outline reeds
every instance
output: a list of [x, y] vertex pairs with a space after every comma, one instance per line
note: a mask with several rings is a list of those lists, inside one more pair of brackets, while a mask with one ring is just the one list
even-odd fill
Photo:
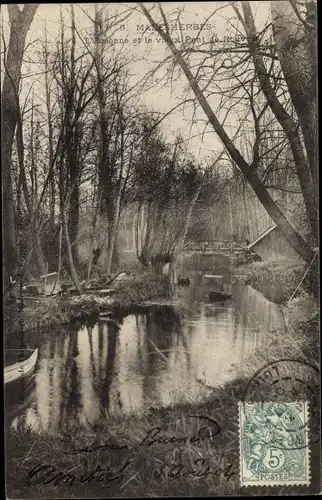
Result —
[[[7, 490], [9, 498], [85, 498], [183, 496], [224, 496], [242, 493], [239, 487], [239, 446], [238, 403], [243, 396], [251, 376], [269, 361], [284, 358], [302, 359], [309, 355], [311, 363], [318, 363], [313, 355], [318, 339], [318, 329], [312, 314], [301, 326], [289, 316], [292, 326], [284, 332], [278, 331], [270, 332], [264, 351], [259, 349], [241, 370], [237, 379], [221, 387], [214, 388], [210, 396], [199, 402], [191, 401], [169, 407], [155, 407], [136, 413], [110, 415], [103, 409], [100, 423], [89, 430], [84, 426], [74, 424], [62, 429], [56, 434], [39, 434], [31, 429], [25, 430], [20, 429], [7, 431], [6, 442], [7, 472]], [[110, 483], [92, 481], [83, 485], [76, 479], [72, 486], [61, 481], [56, 487], [53, 483], [26, 485], [26, 478], [29, 471], [39, 463], [54, 465], [57, 471], [75, 475], [78, 479], [96, 468], [98, 464], [104, 469], [118, 470], [126, 460], [131, 460], [120, 482]], [[316, 427], [313, 432], [311, 454], [315, 456], [320, 452], [316, 438], [318, 433], [319, 409], [317, 405], [310, 411]], [[127, 447], [121, 451], [112, 451], [102, 447], [108, 443]], [[175, 437], [176, 441], [170, 444], [154, 442], [160, 437]], [[194, 443], [191, 437], [199, 435], [200, 428], [205, 426], [204, 439]], [[214, 433], [214, 426], [196, 416], [207, 417], [217, 422], [218, 433]], [[270, 400], [272, 388], [265, 386], [262, 400]], [[213, 472], [199, 477], [188, 472], [206, 470]], [[319, 483], [317, 467], [312, 473], [313, 482]], [[261, 489], [261, 494], [272, 493], [268, 487]], [[279, 494], [285, 494], [288, 487], [279, 487]], [[160, 428], [156, 435], [151, 434], [152, 430]], [[318, 379], [311, 382], [318, 384]]]

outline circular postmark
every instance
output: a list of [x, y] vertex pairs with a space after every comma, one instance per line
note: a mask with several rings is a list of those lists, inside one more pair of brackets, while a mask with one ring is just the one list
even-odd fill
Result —
[[285, 402], [300, 401], [318, 401], [320, 388], [319, 381], [319, 371], [317, 367], [305, 361], [288, 358], [284, 358], [266, 364], [254, 373], [247, 384], [241, 398], [241, 402], [254, 401], [281, 401]]
[[[317, 442], [319, 438], [319, 416], [318, 412], [320, 387], [319, 382], [319, 371], [317, 367], [305, 361], [288, 358], [284, 358], [266, 364], [253, 375], [247, 384], [241, 397], [242, 409], [245, 419], [246, 435], [250, 435], [252, 430], [260, 449], [261, 463], [266, 464], [266, 469], [282, 463], [285, 458], [285, 450], [299, 450], [307, 447], [309, 443]], [[254, 427], [249, 427], [252, 421]], [[279, 456], [276, 450], [280, 450]], [[309, 413], [307, 408], [309, 402]]]

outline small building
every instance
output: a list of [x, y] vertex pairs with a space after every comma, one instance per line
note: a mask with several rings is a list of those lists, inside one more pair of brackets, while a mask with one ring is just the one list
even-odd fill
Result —
[[276, 224], [274, 224], [263, 233], [255, 240], [251, 243], [247, 245], [247, 250], [252, 250], [262, 258], [262, 260], [277, 260], [283, 258], [289, 260], [300, 260], [299, 255], [294, 251], [280, 231]]
[[61, 291], [61, 287], [59, 277], [57, 272], [54, 272], [40, 276], [40, 284], [41, 290], [44, 295], [52, 295], [56, 294]]

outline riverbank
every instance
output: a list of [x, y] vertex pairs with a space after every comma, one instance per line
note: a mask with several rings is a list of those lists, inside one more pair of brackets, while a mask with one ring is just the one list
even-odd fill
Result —
[[[244, 375], [221, 387], [214, 389], [206, 401], [196, 403], [192, 402], [165, 408], [157, 407], [144, 412], [116, 417], [106, 416], [98, 426], [89, 430], [82, 426], [61, 428], [59, 435], [40, 435], [31, 429], [25, 430], [8, 431], [6, 440], [7, 450], [7, 493], [9, 498], [66, 498], [155, 497], [178, 496], [183, 497], [200, 496], [201, 492], [206, 496], [223, 496], [248, 493], [246, 489], [241, 489], [239, 485], [239, 444], [238, 403], [251, 397], [247, 392], [252, 377], [259, 368], [263, 368], [269, 361], [288, 358], [302, 359], [303, 336], [300, 331], [291, 330], [282, 336], [277, 332], [271, 333], [266, 351], [256, 353], [243, 368]], [[304, 386], [297, 395], [289, 393], [285, 398], [292, 401], [297, 397], [309, 400], [311, 421], [310, 450], [312, 463], [319, 463], [319, 412], [318, 395], [313, 396]], [[275, 392], [274, 385], [266, 385], [260, 396], [261, 401], [285, 400]], [[312, 468], [312, 484], [315, 492], [319, 491], [319, 468]], [[284, 363], [284, 373], [287, 378], [295, 377], [291, 367]], [[276, 488], [261, 487], [261, 495], [276, 493]], [[303, 487], [292, 487], [292, 494], [303, 494], [307, 489]], [[279, 494], [287, 494], [290, 490], [289, 486], [279, 486]], [[310, 386], [318, 385], [318, 375], [312, 375]], [[317, 359], [313, 360], [311, 351], [311, 360], [318, 367]], [[40, 467], [45, 467], [38, 473]]]
[[[305, 359], [309, 362], [316, 358], [316, 350], [319, 343], [319, 308], [318, 301], [315, 295], [310, 292], [310, 287], [313, 280], [309, 273], [307, 273], [308, 265], [302, 262], [294, 261], [276, 260], [278, 261], [258, 262], [244, 266], [239, 266], [239, 270], [245, 275], [245, 282], [260, 291], [267, 299], [280, 305], [287, 330], [287, 335], [282, 337], [283, 341], [295, 356]], [[274, 344], [268, 350], [269, 355], [275, 352]], [[313, 274], [317, 268], [313, 267], [308, 271]], [[315, 280], [318, 281], [318, 273]], [[272, 341], [275, 342], [273, 335]]]
[[292, 298], [295, 293], [298, 295], [302, 293], [311, 293], [312, 281], [312, 274], [317, 282], [318, 277], [318, 272], [317, 265], [312, 265], [307, 274], [308, 265], [302, 261], [282, 260], [257, 262], [247, 265], [238, 266], [238, 272], [245, 275], [246, 282], [261, 292], [270, 300], [279, 304], [283, 304]]
[[81, 295], [68, 295], [49, 297], [40, 297], [24, 298], [20, 313], [18, 301], [5, 305], [5, 324], [6, 340], [10, 341], [10, 337], [16, 337], [31, 330], [44, 329], [49, 329], [55, 326], [72, 323], [85, 320], [89, 317], [98, 317], [99, 313], [111, 309], [116, 315], [124, 315], [136, 307], [155, 302], [161, 303], [169, 301], [172, 295], [169, 281], [167, 276], [158, 276], [146, 271], [133, 271], [126, 275], [124, 280], [118, 282], [111, 296], [102, 296], [98, 294], [85, 292]]
[[[98, 294], [85, 292], [81, 295], [69, 295], [49, 297], [36, 297], [26, 298], [22, 297], [22, 306], [16, 301], [5, 306], [5, 327], [6, 337], [12, 335], [20, 335], [24, 332], [32, 330], [50, 328], [62, 324], [66, 324], [84, 320], [90, 316], [95, 317], [101, 312], [108, 310], [113, 310], [115, 314], [124, 315], [136, 308], [146, 305], [169, 303], [173, 300], [171, 287], [167, 276], [159, 276], [142, 269], [130, 269], [124, 280], [119, 282], [110, 296], [102, 296]], [[270, 300], [279, 304], [284, 304], [289, 300], [301, 281], [306, 268], [305, 264], [294, 262], [277, 261], [275, 262], [261, 262], [238, 267], [238, 273], [244, 275], [246, 282], [261, 292]], [[305, 293], [308, 288], [308, 281], [304, 279], [302, 284], [297, 291], [297, 295]]]
[[[311, 463], [319, 463], [319, 396], [312, 388], [319, 386], [317, 348], [319, 341], [318, 307], [315, 299], [302, 288], [289, 300], [298, 284], [297, 278], [288, 278], [289, 293], [281, 304], [286, 324], [286, 330], [268, 332], [265, 346], [257, 351], [241, 366], [236, 368], [236, 379], [230, 383], [212, 390], [206, 400], [197, 403], [192, 402], [171, 407], [157, 407], [144, 412], [119, 417], [107, 415], [97, 427], [89, 429], [81, 426], [62, 428], [59, 435], [40, 435], [32, 429], [19, 429], [7, 431], [7, 492], [9, 498], [80, 498], [84, 497], [105, 498], [111, 497], [200, 496], [201, 492], [206, 496], [247, 495], [248, 490], [239, 488], [239, 447], [238, 402], [249, 399], [248, 389], [253, 376], [271, 362], [288, 359], [304, 361], [314, 366], [306, 385], [286, 385], [290, 392], [282, 396], [276, 392], [276, 386], [266, 384], [259, 396], [261, 401], [305, 399], [310, 402], [311, 430], [310, 439]], [[283, 377], [290, 379], [308, 372], [307, 366], [299, 367], [295, 374], [291, 364], [283, 363]], [[314, 491], [319, 491], [319, 471], [317, 467], [311, 470]], [[261, 495], [276, 493], [276, 488], [262, 487], [260, 491]], [[292, 494], [303, 494], [308, 490], [303, 487], [292, 487]], [[287, 494], [291, 488], [279, 486], [278, 494]], [[200, 429], [208, 424], [210, 429], [201, 432], [204, 439], [198, 440]], [[38, 474], [35, 468], [40, 465], [48, 467]], [[262, 267], [255, 273], [254, 268], [250, 272], [260, 275]], [[210, 420], [195, 419], [196, 416], [205, 417]], [[110, 475], [99, 471], [109, 469]], [[270, 276], [274, 275], [270, 268]]]

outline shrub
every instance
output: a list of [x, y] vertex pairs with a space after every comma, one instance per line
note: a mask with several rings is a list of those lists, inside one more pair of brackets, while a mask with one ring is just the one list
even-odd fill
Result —
[[129, 277], [129, 279], [119, 285], [117, 296], [117, 300], [124, 305], [128, 304], [131, 305], [142, 302], [170, 298], [171, 296], [171, 289], [168, 277], [163, 275], [156, 275], [148, 271], [143, 271], [143, 272], [135, 274]]

